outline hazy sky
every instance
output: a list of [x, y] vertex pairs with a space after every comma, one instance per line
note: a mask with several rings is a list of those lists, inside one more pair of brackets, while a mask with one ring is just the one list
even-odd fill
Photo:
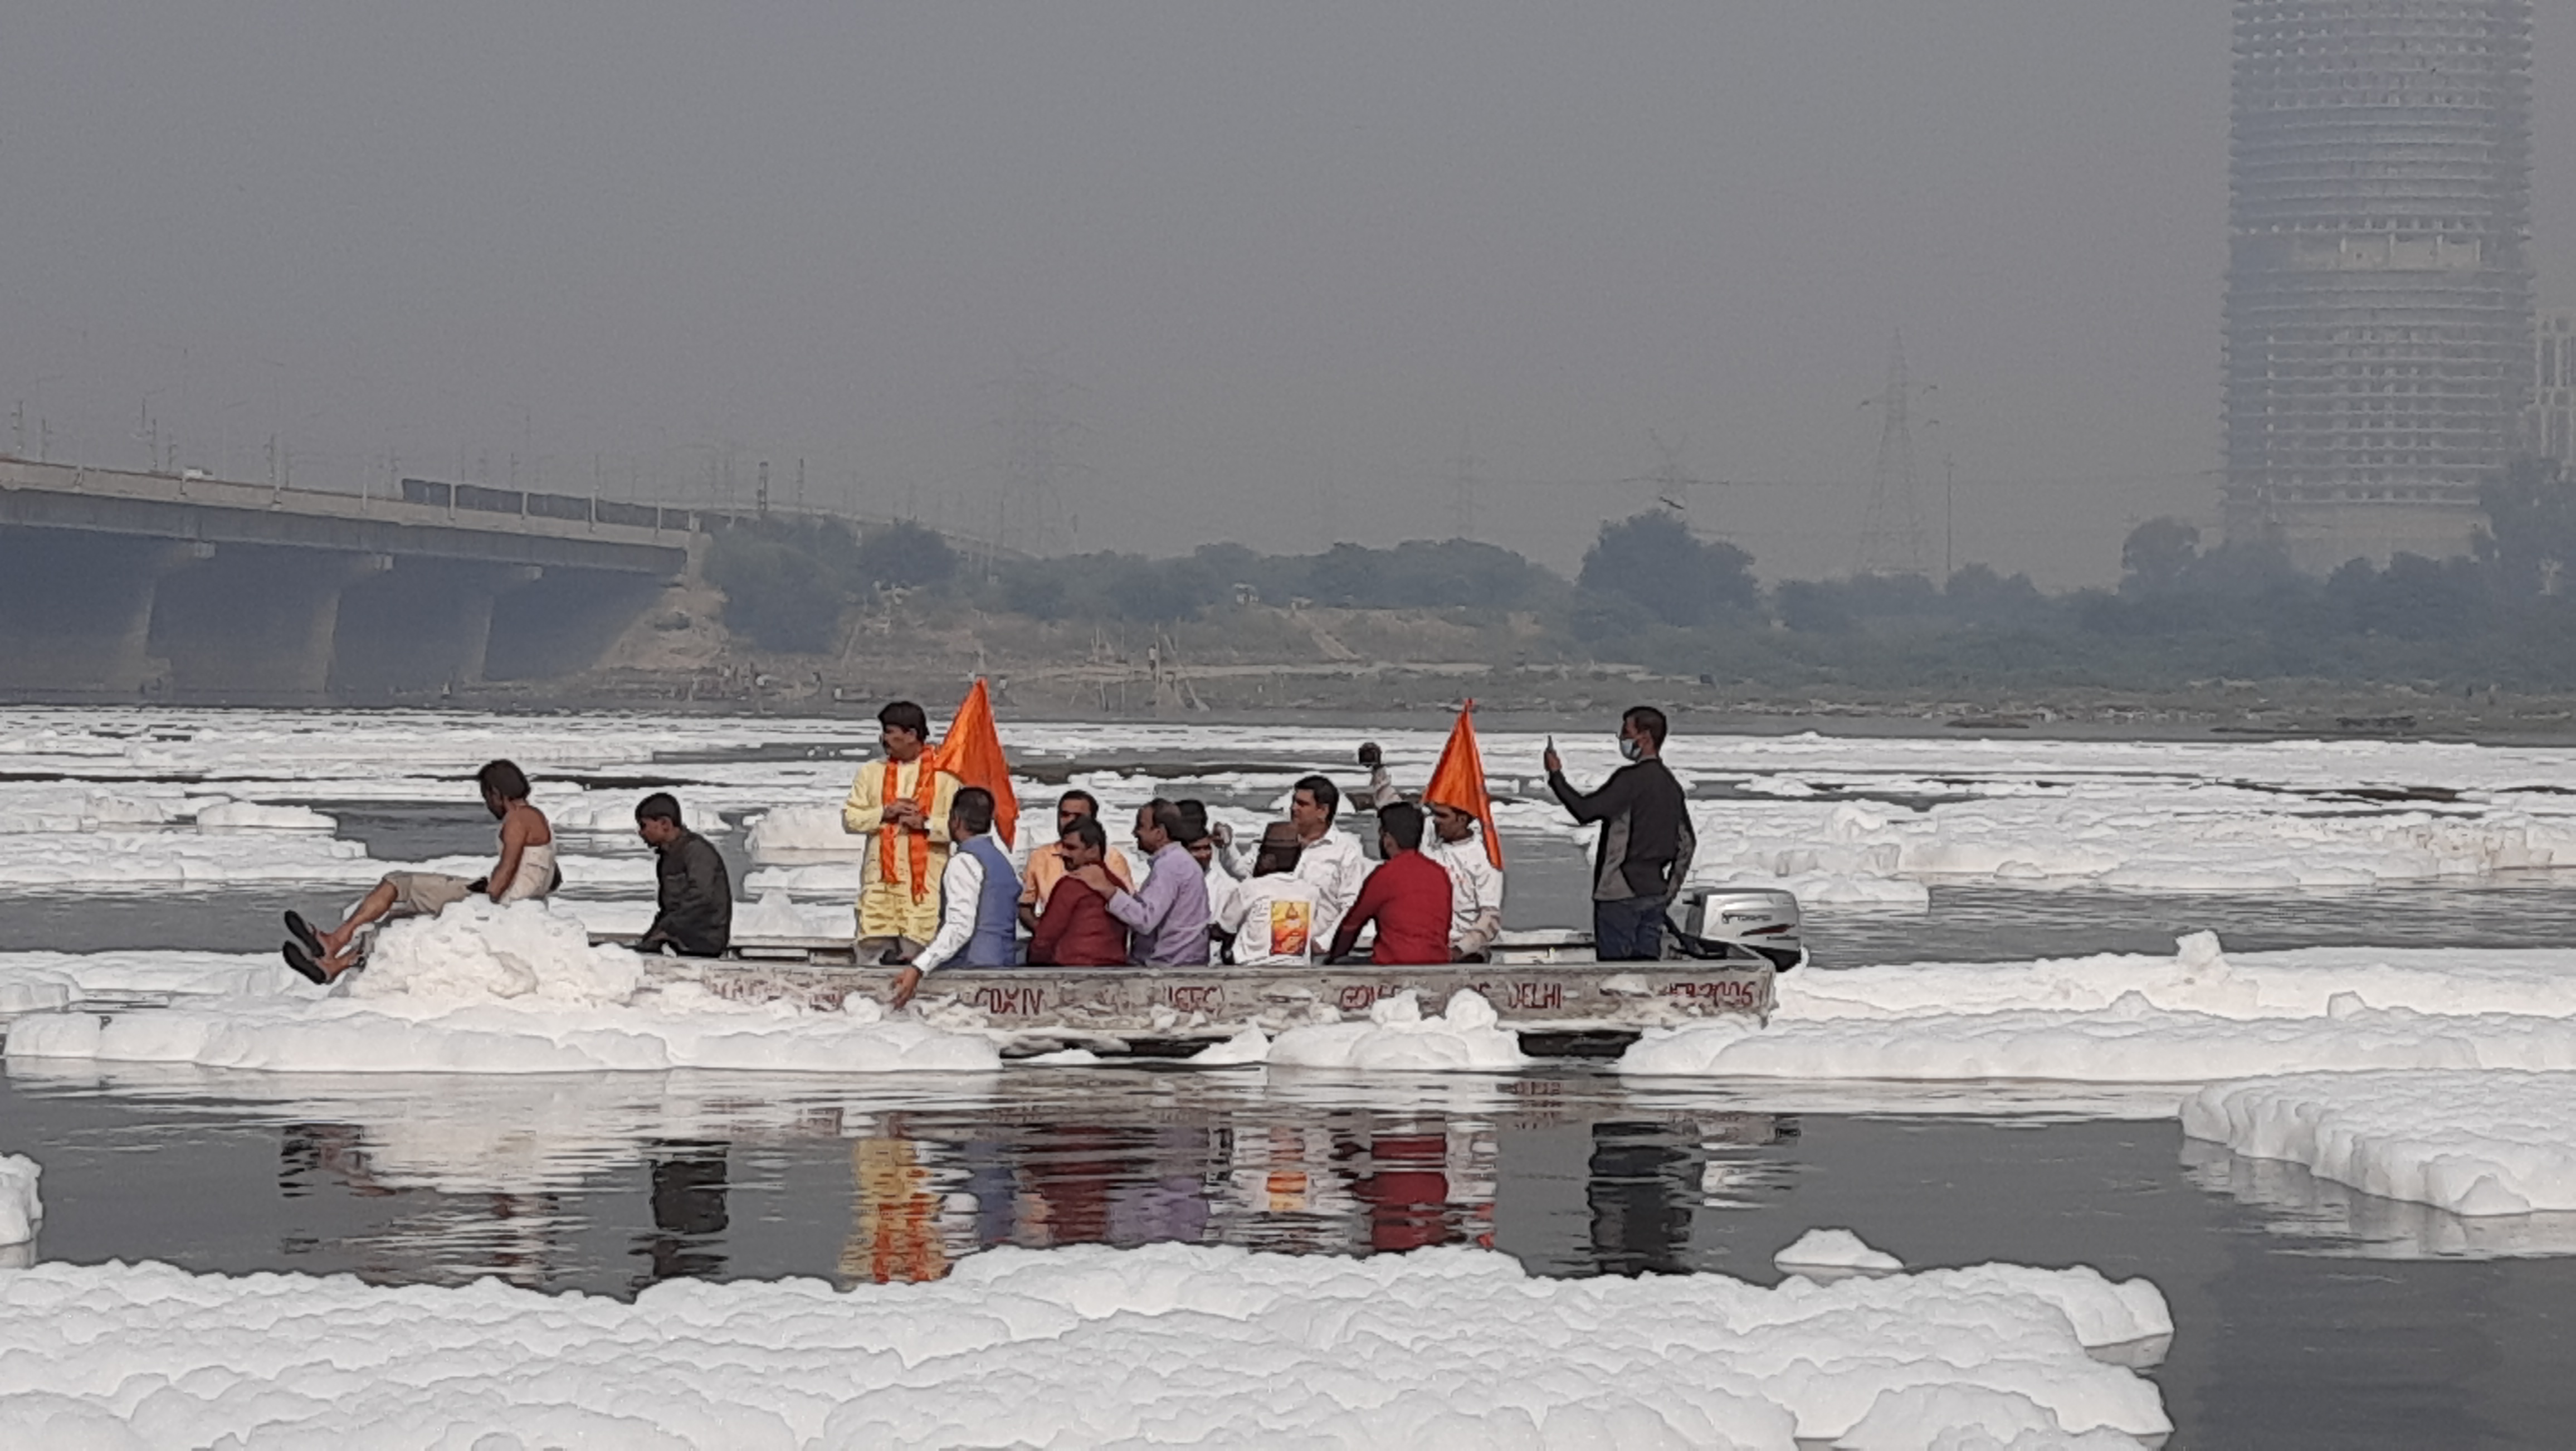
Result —
[[[729, 452], [744, 489], [764, 457], [783, 500], [802, 456], [810, 495], [977, 528], [991, 519], [1014, 365], [1036, 361], [1061, 379], [1081, 545], [1173, 550], [1218, 537], [1279, 549], [1449, 533], [1450, 476], [1464, 439], [1483, 464], [1477, 533], [1570, 567], [1598, 518], [1645, 504], [1659, 436], [1694, 475], [1755, 485], [1695, 495], [1694, 518], [1753, 550], [1767, 575], [1849, 570], [1878, 448], [1874, 398], [1900, 328], [1931, 419], [1917, 444], [1937, 564], [1943, 457], [1955, 458], [1957, 555], [2060, 583], [2106, 578], [2126, 523], [2162, 512], [2215, 513], [2229, 29], [2227, 0], [1695, 0], [1677, 4], [1377, 3], [582, 3], [11, 0], [0, 6], [0, 400], [48, 421], [55, 456], [137, 467], [144, 411], [186, 465], [265, 478], [269, 434], [283, 438], [298, 482], [355, 487], [361, 472], [535, 478], [565, 490], [698, 489]], [[2576, 295], [2576, 12], [2554, 2], [2542, 13], [2538, 245], [2546, 298]]]

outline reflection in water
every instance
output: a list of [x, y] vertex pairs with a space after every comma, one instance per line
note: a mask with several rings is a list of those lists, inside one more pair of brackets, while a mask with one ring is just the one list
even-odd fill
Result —
[[444, 1284], [490, 1275], [529, 1289], [549, 1284], [557, 1271], [559, 1237], [566, 1217], [555, 1193], [500, 1190], [430, 1197], [386, 1182], [376, 1170], [368, 1129], [355, 1123], [288, 1123], [280, 1128], [278, 1189], [283, 1198], [307, 1197], [328, 1187], [361, 1200], [398, 1200], [395, 1217], [336, 1240], [291, 1232], [281, 1239], [280, 1250], [288, 1256], [348, 1255], [356, 1272], [369, 1279], [393, 1282], [424, 1280]]
[[725, 1258], [714, 1246], [729, 1225], [726, 1192], [727, 1144], [678, 1142], [657, 1146], [657, 1155], [651, 1162], [651, 1203], [655, 1233], [639, 1237], [635, 1253], [647, 1258], [650, 1268], [636, 1280], [636, 1288], [671, 1278], [714, 1278], [721, 1272]]
[[843, 1282], [931, 1281], [945, 1277], [957, 1254], [970, 1251], [969, 1245], [952, 1248], [945, 1238], [944, 1199], [933, 1187], [933, 1172], [923, 1161], [922, 1146], [905, 1138], [875, 1137], [855, 1141], [850, 1152], [855, 1190], [852, 1229], [837, 1266]]
[[1691, 1146], [1682, 1134], [1660, 1124], [1625, 1122], [1594, 1123], [1587, 1194], [1592, 1213], [1592, 1241], [1598, 1265], [1606, 1273], [1631, 1276], [1647, 1273], [1687, 1273], [1681, 1255], [1688, 1241], [1693, 1206], [1700, 1194]]
[[1780, 1199], [1795, 1175], [1795, 1121], [1671, 1095], [1641, 1105], [1611, 1077], [1580, 1074], [1378, 1082], [1259, 1072], [1065, 1071], [884, 1084], [697, 1074], [500, 1078], [325, 1077], [156, 1068], [0, 1079], [19, 1111], [51, 1101], [113, 1106], [156, 1151], [193, 1153], [203, 1124], [275, 1135], [275, 1179], [242, 1185], [221, 1156], [192, 1170], [208, 1181], [208, 1254], [152, 1243], [120, 1246], [206, 1268], [353, 1272], [380, 1282], [458, 1283], [485, 1275], [532, 1287], [629, 1294], [664, 1279], [833, 1273], [844, 1284], [940, 1279], [964, 1257], [998, 1246], [1223, 1244], [1281, 1252], [1363, 1255], [1449, 1245], [1494, 1247], [1506, 1212], [1546, 1225], [1555, 1272], [1636, 1274], [1691, 1268], [1693, 1214]]
[[2185, 1139], [2181, 1158], [2187, 1174], [2198, 1187], [2262, 1211], [2265, 1228], [2276, 1235], [2312, 1241], [2311, 1252], [2349, 1258], [2408, 1260], [2435, 1258], [2489, 1259], [2576, 1256], [2576, 1212], [2466, 1217], [2429, 1205], [2377, 1197], [2315, 1176], [2303, 1164], [2243, 1157], [2222, 1145]]

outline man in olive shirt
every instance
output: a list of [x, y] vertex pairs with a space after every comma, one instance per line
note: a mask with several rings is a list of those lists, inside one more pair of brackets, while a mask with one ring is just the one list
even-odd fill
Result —
[[639, 836], [657, 852], [658, 913], [637, 947], [638, 952], [696, 957], [721, 957], [729, 944], [733, 899], [728, 872], [716, 847], [682, 825], [679, 805], [672, 795], [656, 792], [637, 805], [636, 812]]

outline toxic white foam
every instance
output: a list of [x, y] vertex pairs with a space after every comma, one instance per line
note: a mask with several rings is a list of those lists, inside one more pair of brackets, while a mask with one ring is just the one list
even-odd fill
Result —
[[2205, 1192], [2230, 1198], [2250, 1208], [2271, 1234], [2303, 1242], [2301, 1247], [2344, 1257], [2387, 1260], [2576, 1257], [2576, 1211], [2541, 1211], [2528, 1214], [2468, 1216], [2428, 1204], [2382, 1197], [2314, 1174], [2304, 1163], [2242, 1155], [2221, 1143], [2187, 1138], [2180, 1158], [2188, 1178]]
[[2086, 1347], [2169, 1333], [2163, 1298], [2143, 1281], [2114, 1286], [2089, 1272], [1990, 1267], [1824, 1286], [1797, 1279], [1773, 1290], [1715, 1276], [1538, 1281], [1501, 1255], [1454, 1249], [1355, 1261], [1166, 1245], [1137, 1250], [996, 1251], [966, 1260], [947, 1281], [836, 1292], [816, 1281], [657, 1284], [631, 1303], [500, 1287], [379, 1289], [343, 1278], [193, 1276], [165, 1266], [40, 1266], [0, 1278], [0, 1439], [15, 1444], [371, 1444], [386, 1437], [461, 1447], [492, 1435], [523, 1443], [784, 1449], [811, 1445], [1250, 1443], [1409, 1445], [1677, 1445], [1775, 1447], [1863, 1432], [1873, 1445], [2104, 1431], [2139, 1439], [2171, 1429], [2151, 1381], [2088, 1356]]
[[270, 831], [331, 832], [336, 830], [337, 822], [333, 817], [300, 805], [281, 805], [217, 798], [197, 805], [194, 820], [200, 832]]
[[632, 951], [591, 945], [584, 925], [534, 902], [503, 906], [475, 897], [438, 914], [394, 923], [383, 931], [364, 970], [347, 978], [346, 995], [363, 1000], [402, 998], [465, 1004], [487, 1001], [527, 1000], [582, 1005], [623, 1004], [632, 1000], [642, 982], [642, 962]]
[[0, 1013], [18, 1013], [59, 1008], [74, 1002], [128, 997], [269, 995], [304, 982], [273, 956], [258, 957], [185, 951], [123, 951], [91, 954], [0, 953]]
[[21, 1155], [0, 1155], [0, 1247], [22, 1245], [32, 1240], [44, 1216], [38, 1187], [42, 1168], [33, 1160]]
[[1498, 1026], [1500, 1018], [1488, 1000], [1471, 989], [1461, 989], [1450, 997], [1439, 1017], [1426, 1017], [1421, 1011], [1418, 991], [1408, 990], [1374, 1003], [1366, 1020], [1293, 1027], [1269, 1042], [1261, 1059], [1249, 1056], [1255, 1046], [1242, 1037], [1204, 1051], [1199, 1060], [1215, 1065], [1263, 1061], [1275, 1066], [1361, 1072], [1489, 1072], [1514, 1070], [1527, 1065], [1516, 1034]]
[[1775, 1254], [1773, 1264], [1784, 1271], [1797, 1272], [1816, 1270], [1847, 1273], [1894, 1273], [1905, 1268], [1898, 1258], [1869, 1246], [1859, 1235], [1845, 1228], [1820, 1228], [1807, 1231], [1796, 1241]]
[[2576, 1211], [2576, 1073], [2351, 1073], [2286, 1076], [2210, 1085], [2182, 1104], [2183, 1129], [2194, 1138], [2219, 1142], [2248, 1157], [2296, 1162], [2318, 1176], [2385, 1198], [2428, 1204], [2468, 1217]]
[[2418, 952], [2342, 949], [2228, 956], [2208, 933], [2185, 939], [2173, 959], [2120, 955], [2014, 964], [1932, 964], [1793, 974], [1779, 980], [1779, 1008], [1768, 1025], [1733, 1018], [1649, 1033], [1619, 1061], [1631, 1075], [1935, 1081], [2017, 1079], [2186, 1085], [2270, 1073], [2355, 1068], [2576, 1068], [2576, 954], [2564, 951]]
[[643, 985], [639, 959], [619, 949], [591, 947], [581, 924], [533, 902], [506, 907], [470, 901], [432, 918], [397, 923], [384, 932], [370, 966], [327, 995], [305, 986], [270, 997], [201, 999], [163, 1009], [106, 1016], [91, 1012], [42, 1013], [13, 1022], [6, 1045], [9, 1059], [179, 1063], [288, 1072], [440, 1071], [509, 1073], [696, 1068], [832, 1073], [989, 1071], [1000, 1066], [996, 1048], [983, 1037], [950, 1033], [913, 1019], [886, 1020], [875, 1001], [855, 997], [840, 1012], [813, 1012], [782, 1003], [738, 1005], [686, 983], [657, 990]]
[[381, 875], [388, 864], [369, 860], [362, 845], [309, 831], [254, 833], [105, 830], [0, 836], [0, 882], [15, 887], [201, 888], [247, 882], [359, 883]]
[[752, 824], [746, 842], [754, 863], [801, 860], [817, 856], [857, 856], [863, 854], [868, 838], [844, 831], [839, 803], [784, 805], [765, 814]]

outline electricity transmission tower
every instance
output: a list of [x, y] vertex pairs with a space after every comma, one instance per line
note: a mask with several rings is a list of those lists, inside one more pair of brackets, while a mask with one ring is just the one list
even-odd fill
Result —
[[1453, 471], [1448, 486], [1452, 533], [1455, 539], [1470, 540], [1476, 538], [1477, 519], [1481, 506], [1483, 461], [1472, 455], [1470, 433], [1462, 426], [1461, 449], [1452, 462]]
[[1063, 552], [1072, 543], [1069, 516], [1063, 497], [1063, 484], [1080, 468], [1065, 457], [1066, 448], [1083, 427], [1066, 415], [1066, 407], [1082, 391], [1036, 363], [1022, 362], [993, 385], [1005, 391], [1006, 411], [999, 424], [1005, 443], [1000, 496], [996, 508], [996, 546], [1037, 556]]
[[1863, 525], [1857, 573], [1863, 576], [1921, 576], [1927, 573], [1927, 528], [1918, 496], [1912, 433], [1912, 394], [1900, 332], [1894, 340], [1885, 393], [1871, 402], [1882, 410], [1882, 433], [1874, 483]]

